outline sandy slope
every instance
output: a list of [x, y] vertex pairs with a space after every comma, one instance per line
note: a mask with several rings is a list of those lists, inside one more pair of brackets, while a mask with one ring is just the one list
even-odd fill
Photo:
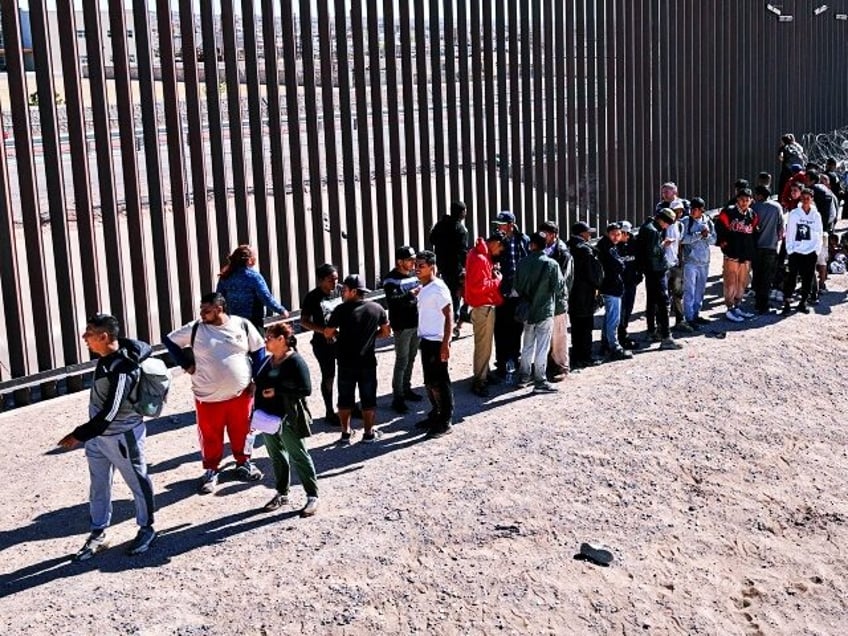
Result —
[[[295, 486], [293, 508], [272, 516], [256, 511], [271, 495], [269, 474], [260, 486], [225, 480], [214, 497], [194, 495], [200, 467], [187, 377], [177, 378], [168, 416], [149, 424], [149, 458], [160, 509], [156, 526], [163, 534], [148, 554], [130, 559], [121, 550], [135, 533], [130, 493], [117, 478], [113, 548], [83, 565], [68, 562], [87, 532], [87, 472], [83, 452], [55, 453], [54, 443], [81, 420], [87, 399], [82, 393], [0, 415], [6, 476], [0, 496], [1, 613], [5, 634], [266, 634], [301, 633], [574, 634], [640, 633], [767, 634], [842, 634], [848, 627], [848, 462], [844, 422], [848, 276], [832, 278], [831, 291], [813, 314], [762, 318], [737, 326], [719, 318], [711, 329], [728, 331], [726, 339], [692, 336], [680, 352], [642, 351], [631, 361], [606, 365], [569, 376], [558, 395], [530, 396], [528, 390], [501, 391], [483, 403], [468, 392], [472, 343], [468, 336], [455, 343], [452, 366], [461, 421], [451, 437], [423, 442], [412, 426], [418, 417], [394, 418], [387, 407], [392, 350], [380, 353], [382, 444], [335, 448], [336, 433], [318, 423], [310, 444], [320, 473], [321, 511], [313, 520], [296, 517], [303, 491]], [[613, 547], [617, 560], [606, 569], [573, 559], [582, 540], [599, 539]], [[258, 450], [259, 466], [271, 473], [263, 448]], [[710, 315], [720, 313], [712, 284]], [[302, 349], [312, 365], [311, 350], [302, 337]]]

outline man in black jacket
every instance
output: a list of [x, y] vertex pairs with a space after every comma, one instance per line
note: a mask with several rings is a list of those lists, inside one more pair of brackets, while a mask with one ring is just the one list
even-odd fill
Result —
[[604, 276], [599, 290], [604, 302], [603, 344], [606, 345], [606, 353], [610, 361], [623, 360], [632, 358], [632, 353], [623, 349], [618, 339], [618, 332], [621, 314], [622, 297], [624, 293], [624, 285], [623, 276], [625, 268], [624, 260], [618, 251], [621, 240], [622, 232], [621, 226], [615, 222], [607, 226], [605, 236], [600, 239], [597, 248], [603, 268]]
[[590, 237], [596, 230], [583, 222], [577, 222], [571, 228], [571, 234], [568, 243], [574, 262], [574, 280], [569, 298], [568, 311], [571, 323], [572, 344], [571, 367], [576, 369], [592, 366], [599, 362], [592, 357], [592, 334], [597, 292], [603, 280], [603, 268], [595, 249], [589, 242]]
[[[669, 239], [662, 239], [662, 233], [671, 223], [675, 222], [675, 214], [669, 209], [663, 208], [641, 226], [638, 236], [637, 251], [637, 261], [645, 277], [646, 293], [646, 316], [648, 320], [649, 337], [661, 340], [661, 349], [680, 349], [681, 345], [671, 338], [669, 326], [667, 275], [668, 265], [664, 251], [664, 242]], [[652, 318], [656, 321], [657, 333], [653, 332], [654, 325], [649, 322]]]
[[397, 412], [403, 414], [409, 411], [404, 400], [419, 401], [424, 398], [411, 390], [411, 377], [419, 344], [418, 329], [418, 315], [417, 296], [421, 286], [415, 271], [416, 253], [411, 246], [402, 246], [396, 252], [396, 267], [383, 278], [382, 282], [388, 307], [389, 319], [394, 336], [395, 358], [393, 377], [393, 395], [392, 408]]
[[433, 226], [429, 238], [437, 259], [437, 265], [440, 276], [450, 291], [453, 299], [454, 323], [457, 319], [461, 298], [459, 291], [461, 275], [463, 271], [468, 251], [468, 233], [464, 223], [466, 216], [466, 205], [460, 201], [455, 201], [451, 206], [450, 214], [446, 215]]

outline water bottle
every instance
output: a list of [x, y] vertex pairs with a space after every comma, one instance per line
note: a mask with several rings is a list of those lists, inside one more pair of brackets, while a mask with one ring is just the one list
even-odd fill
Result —
[[506, 383], [512, 386], [515, 382], [515, 371], [516, 369], [514, 361], [511, 359], [506, 362]]
[[255, 441], [257, 434], [255, 430], [251, 430], [247, 435], [245, 441], [244, 450], [244, 454], [249, 457], [251, 457], [254, 446]]

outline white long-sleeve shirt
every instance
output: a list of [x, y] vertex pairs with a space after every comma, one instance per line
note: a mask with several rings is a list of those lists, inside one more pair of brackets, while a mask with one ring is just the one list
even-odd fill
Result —
[[823, 234], [823, 229], [821, 217], [815, 206], [811, 207], [809, 212], [805, 212], [800, 205], [789, 213], [785, 242], [788, 254], [798, 253], [803, 254], [818, 253], [822, 246]]

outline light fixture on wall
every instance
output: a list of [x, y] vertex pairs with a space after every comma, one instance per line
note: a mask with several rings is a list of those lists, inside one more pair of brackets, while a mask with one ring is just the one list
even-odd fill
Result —
[[827, 4], [822, 4], [813, 10], [813, 15], [818, 16], [826, 12], [829, 8]]
[[778, 16], [778, 21], [781, 22], [791, 22], [794, 20], [794, 16], [790, 15], [782, 15]]
[[838, 13], [836, 14], [835, 15], [835, 19], [841, 21], [848, 21], [848, 14], [842, 13]]
[[782, 12], [779, 8], [771, 4], [767, 4], [766, 9], [771, 12], [778, 16], [780, 16]]
[[792, 22], [795, 16], [783, 14], [781, 8], [770, 3], [766, 4], [766, 10], [772, 13], [777, 16], [779, 22]]

